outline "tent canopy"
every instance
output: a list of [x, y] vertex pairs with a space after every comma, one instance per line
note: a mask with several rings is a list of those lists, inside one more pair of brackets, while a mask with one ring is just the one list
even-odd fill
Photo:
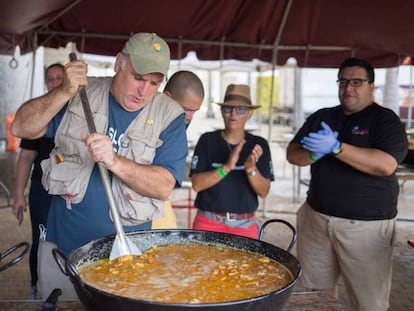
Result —
[[411, 15], [414, 10], [414, 1], [400, 0], [346, 0], [208, 0], [155, 0], [151, 1], [129, 0], [38, 0], [34, 1], [20, 0], [7, 0], [0, 3], [0, 54], [14, 54], [15, 45], [19, 45], [22, 53], [30, 52], [39, 46], [54, 47], [66, 46], [67, 42], [75, 42], [78, 50], [82, 52], [104, 55], [116, 55], [130, 35], [137, 32], [155, 32], [165, 39], [171, 47], [172, 59], [181, 59], [190, 51], [195, 51], [200, 60], [218, 60], [227, 59], [248, 60], [257, 59], [277, 65], [284, 65], [289, 57], [294, 57], [300, 67], [337, 67], [344, 58], [354, 56], [367, 59], [377, 67], [399, 66], [406, 56], [414, 55], [414, 43], [409, 34], [414, 27], [414, 19]]

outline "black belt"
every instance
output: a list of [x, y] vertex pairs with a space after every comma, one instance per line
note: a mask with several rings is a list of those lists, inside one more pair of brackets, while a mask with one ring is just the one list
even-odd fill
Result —
[[204, 210], [198, 210], [202, 213], [209, 218], [211, 218], [215, 216], [223, 217], [225, 218], [229, 221], [234, 220], [238, 220], [249, 219], [255, 217], [255, 212], [245, 213], [241, 213], [221, 212], [215, 212]]

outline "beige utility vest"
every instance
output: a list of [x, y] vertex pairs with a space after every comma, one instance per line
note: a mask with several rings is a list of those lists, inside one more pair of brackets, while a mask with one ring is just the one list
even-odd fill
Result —
[[[43, 185], [49, 194], [60, 195], [67, 201], [67, 208], [71, 208], [71, 203], [77, 203], [81, 202], [85, 194], [93, 168], [95, 164], [82, 138], [89, 131], [79, 95], [71, 100], [55, 135], [55, 146], [50, 155], [49, 159], [42, 161], [43, 176], [42, 181]], [[147, 104], [127, 128], [120, 142], [117, 153], [142, 165], [152, 165], [156, 149], [163, 143], [160, 137], [161, 132], [177, 117], [184, 112], [178, 104], [166, 95], [157, 93], [151, 102]], [[120, 180], [117, 176], [112, 175], [112, 189], [116, 205], [120, 213], [122, 225], [135, 225], [150, 220], [162, 217], [164, 213], [163, 209], [164, 201], [144, 196], [136, 192]], [[86, 89], [97, 133], [106, 133], [108, 125], [108, 111], [109, 95], [112, 78], [90, 78]]]

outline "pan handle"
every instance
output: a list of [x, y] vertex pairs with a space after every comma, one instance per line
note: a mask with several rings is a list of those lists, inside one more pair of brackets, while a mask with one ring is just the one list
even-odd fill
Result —
[[68, 276], [70, 280], [73, 284], [78, 295], [82, 302], [82, 297], [88, 300], [90, 300], [92, 296], [91, 292], [86, 288], [85, 283], [81, 279], [79, 274], [75, 266], [66, 256], [60, 249], [54, 248], [52, 251], [53, 256], [59, 267], [64, 274]]
[[78, 272], [76, 268], [73, 264], [66, 256], [62, 251], [57, 248], [53, 248], [55, 249], [52, 249], [52, 253], [57, 264], [62, 272], [63, 273], [70, 278], [72, 282], [80, 284], [83, 286], [84, 283], [82, 281]]
[[259, 232], [258, 239], [261, 240], [263, 235], [266, 228], [269, 224], [277, 222], [277, 223], [281, 223], [287, 226], [292, 232], [292, 237], [288, 247], [286, 250], [286, 251], [290, 252], [294, 245], [296, 241], [297, 237], [297, 233], [295, 228], [289, 222], [282, 219], [272, 219], [265, 221], [262, 225]]
[[59, 268], [64, 275], [69, 276], [69, 274], [67, 273], [65, 268], [66, 262], [69, 262], [68, 258], [67, 258], [63, 252], [56, 248], [53, 248], [52, 250], [52, 254]]
[[56, 248], [55, 247], [52, 251], [53, 256], [61, 271], [67, 276], [69, 276], [69, 277], [73, 284], [74, 282], [82, 287], [84, 287], [84, 285], [76, 268], [73, 264], [65, 255], [62, 251]]
[[21, 261], [26, 253], [27, 253], [31, 245], [27, 242], [22, 242], [20, 243], [15, 245], [1, 254], [0, 255], [0, 262], [1, 260], [20, 248], [24, 247], [23, 251], [16, 257], [12, 259], [7, 263], [4, 265], [0, 266], [0, 272], [7, 269], [17, 263]]

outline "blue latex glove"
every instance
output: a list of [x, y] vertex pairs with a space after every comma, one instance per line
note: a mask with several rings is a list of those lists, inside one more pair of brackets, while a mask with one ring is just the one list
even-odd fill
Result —
[[[310, 155], [310, 157], [309, 157], [312, 161], [316, 161], [323, 157], [326, 154], [321, 153], [317, 153], [309, 151]], [[319, 134], [325, 134], [325, 130], [323, 129], [322, 129], [317, 132]]]
[[332, 151], [340, 146], [340, 143], [337, 138], [338, 137], [338, 133], [330, 128], [329, 125], [322, 121], [321, 125], [323, 129], [315, 133], [315, 132], [310, 133], [305, 137], [301, 140], [302, 146], [316, 156], [330, 154]]

